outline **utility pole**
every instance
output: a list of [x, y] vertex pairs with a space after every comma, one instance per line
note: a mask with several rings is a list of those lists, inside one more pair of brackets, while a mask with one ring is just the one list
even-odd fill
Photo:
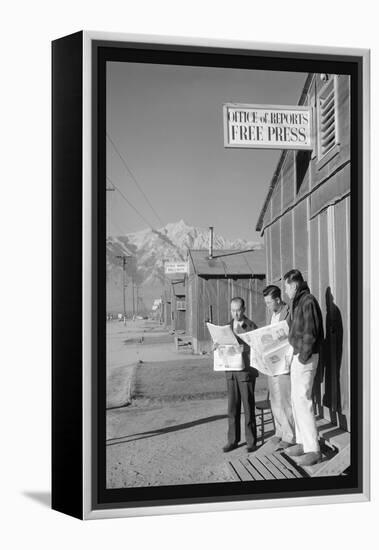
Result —
[[[127, 259], [131, 257], [132, 256], [124, 255], [115, 256], [119, 259], [122, 259], [123, 275], [123, 302], [124, 320], [126, 317], [126, 286], [127, 288], [126, 279], [126, 271]], [[133, 297], [133, 315], [134, 313], [134, 295]]]
[[135, 292], [134, 277], [132, 273], [132, 304], [133, 318], [134, 320], [135, 312]]

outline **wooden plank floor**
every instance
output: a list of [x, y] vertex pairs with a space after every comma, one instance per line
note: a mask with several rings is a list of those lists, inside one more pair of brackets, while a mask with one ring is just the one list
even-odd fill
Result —
[[350, 465], [350, 434], [332, 425], [327, 420], [317, 420], [322, 458], [320, 463], [307, 467], [302, 467], [297, 464], [298, 458], [287, 456], [284, 450], [277, 450], [277, 446], [270, 439], [258, 448], [256, 452], [242, 458], [236, 458], [226, 463], [235, 481], [243, 481], [285, 479], [308, 477], [320, 477], [341, 475], [344, 470]]
[[229, 469], [236, 481], [249, 481], [299, 478], [303, 477], [293, 464], [290, 463], [279, 451], [270, 455], [265, 455], [255, 456], [252, 454], [245, 458], [237, 458], [228, 462]]

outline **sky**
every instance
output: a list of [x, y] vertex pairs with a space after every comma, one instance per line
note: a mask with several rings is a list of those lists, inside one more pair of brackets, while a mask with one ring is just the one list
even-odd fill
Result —
[[280, 150], [245, 149], [225, 148], [223, 133], [223, 104], [229, 102], [274, 105], [297, 105], [307, 76], [303, 73], [200, 67], [113, 62], [107, 63], [107, 186], [111, 188], [113, 183], [125, 197], [118, 192], [107, 192], [107, 234], [117, 236], [145, 229], [150, 225], [156, 228], [183, 219], [188, 225], [203, 228], [214, 226], [217, 233], [228, 239], [242, 238], [252, 241], [260, 240], [255, 227], [280, 155]]

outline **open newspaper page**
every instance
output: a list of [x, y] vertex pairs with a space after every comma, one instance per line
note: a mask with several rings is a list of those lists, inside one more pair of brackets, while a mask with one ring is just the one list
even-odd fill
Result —
[[256, 330], [241, 334], [238, 336], [251, 347], [251, 365], [266, 375], [273, 376], [290, 372], [286, 360], [286, 355], [289, 353], [290, 347], [288, 340], [288, 325], [286, 321], [282, 321], [271, 325], [271, 324]]
[[213, 343], [221, 345], [239, 345], [235, 335], [232, 330], [230, 325], [219, 326], [206, 322], [207, 326], [212, 338]]
[[218, 345], [214, 352], [214, 371], [238, 371], [243, 370], [244, 366], [242, 356], [243, 346], [239, 345], [235, 335], [229, 325], [221, 326], [214, 325], [210, 323], [206, 323], [211, 335], [213, 343]]

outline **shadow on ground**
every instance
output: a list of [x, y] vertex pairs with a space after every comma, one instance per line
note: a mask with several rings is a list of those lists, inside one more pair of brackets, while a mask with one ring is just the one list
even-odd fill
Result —
[[119, 444], [123, 442], [129, 442], [143, 439], [173, 432], [180, 430], [191, 428], [196, 426], [225, 418], [227, 418], [227, 415], [216, 415], [196, 420], [189, 422], [176, 425], [154, 430], [119, 437], [107, 440], [107, 445], [114, 445]]
[[48, 492], [29, 491], [21, 493], [25, 496], [46, 507], [51, 507], [51, 493], [49, 492]]

